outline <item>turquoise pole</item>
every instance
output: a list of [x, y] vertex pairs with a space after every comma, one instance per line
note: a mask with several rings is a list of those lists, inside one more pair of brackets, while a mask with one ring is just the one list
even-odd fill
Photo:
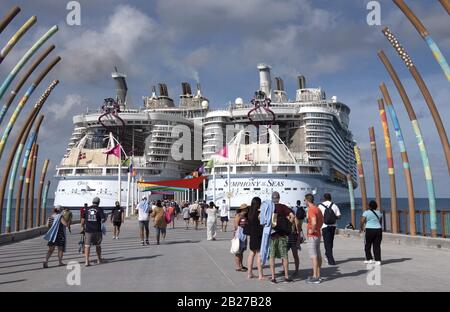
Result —
[[44, 187], [44, 195], [42, 199], [42, 208], [43, 212], [41, 215], [42, 219], [41, 220], [41, 224], [45, 225], [46, 213], [46, 207], [48, 195], [49, 188], [51, 183], [49, 179]]

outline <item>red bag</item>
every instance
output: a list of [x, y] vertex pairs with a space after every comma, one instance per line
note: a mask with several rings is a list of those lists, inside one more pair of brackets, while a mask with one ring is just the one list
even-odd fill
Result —
[[169, 223], [167, 224], [171, 223], [172, 219], [172, 216], [170, 212], [168, 211], [166, 211], [164, 216], [165, 218], [166, 223]]

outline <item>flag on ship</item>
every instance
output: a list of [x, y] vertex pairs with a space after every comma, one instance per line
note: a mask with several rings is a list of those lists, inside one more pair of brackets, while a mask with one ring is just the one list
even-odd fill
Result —
[[122, 145], [118, 144], [116, 145], [112, 148], [102, 153], [109, 155], [114, 155], [119, 158], [120, 156], [120, 152], [121, 146]]

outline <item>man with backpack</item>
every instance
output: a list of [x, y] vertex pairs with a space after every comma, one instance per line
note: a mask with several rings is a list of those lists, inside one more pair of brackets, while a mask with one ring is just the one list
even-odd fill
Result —
[[82, 226], [84, 226], [86, 234], [85, 235], [85, 266], [90, 266], [90, 246], [93, 245], [96, 247], [96, 251], [99, 264], [104, 262], [104, 260], [101, 256], [101, 244], [103, 235], [102, 232], [102, 224], [106, 221], [106, 217], [102, 208], [99, 207], [100, 201], [99, 197], [95, 197], [92, 202], [92, 206], [88, 207], [81, 216], [81, 222]]
[[292, 208], [292, 210], [295, 216], [291, 234], [289, 234], [288, 239], [288, 251], [291, 250], [294, 259], [295, 269], [294, 274], [293, 272], [292, 277], [297, 277], [299, 273], [299, 269], [300, 261], [298, 251], [302, 249], [300, 245], [304, 239], [302, 231], [302, 226], [303, 222], [306, 217], [306, 213], [305, 209], [301, 205], [301, 201], [297, 200], [296, 206]]
[[324, 243], [325, 251], [325, 255], [327, 259], [329, 265], [336, 265], [333, 255], [333, 245], [336, 228], [336, 221], [340, 218], [341, 214], [339, 208], [336, 204], [332, 202], [331, 196], [329, 193], [325, 193], [323, 196], [324, 201], [319, 205], [319, 209], [321, 210], [323, 217], [324, 222], [322, 228], [322, 234]]

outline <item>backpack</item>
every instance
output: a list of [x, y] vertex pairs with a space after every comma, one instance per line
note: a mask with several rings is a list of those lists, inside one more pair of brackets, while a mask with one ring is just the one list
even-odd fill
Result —
[[324, 211], [323, 218], [324, 224], [329, 225], [333, 225], [336, 223], [337, 219], [337, 217], [335, 213], [331, 207], [332, 207], [334, 203], [332, 201], [328, 208], [325, 205], [321, 204], [319, 204], [326, 208], [325, 209]]
[[167, 210], [164, 214], [165, 221], [168, 225], [172, 220], [172, 217], [170, 212], [168, 211]]
[[304, 208], [300, 206], [297, 206], [296, 212], [295, 214], [296, 218], [300, 220], [304, 220], [306, 217], [306, 212]]
[[272, 229], [276, 232], [280, 233], [282, 235], [287, 235], [291, 234], [292, 230], [292, 223], [282, 214], [278, 213], [274, 213], [273, 215], [272, 224]]

